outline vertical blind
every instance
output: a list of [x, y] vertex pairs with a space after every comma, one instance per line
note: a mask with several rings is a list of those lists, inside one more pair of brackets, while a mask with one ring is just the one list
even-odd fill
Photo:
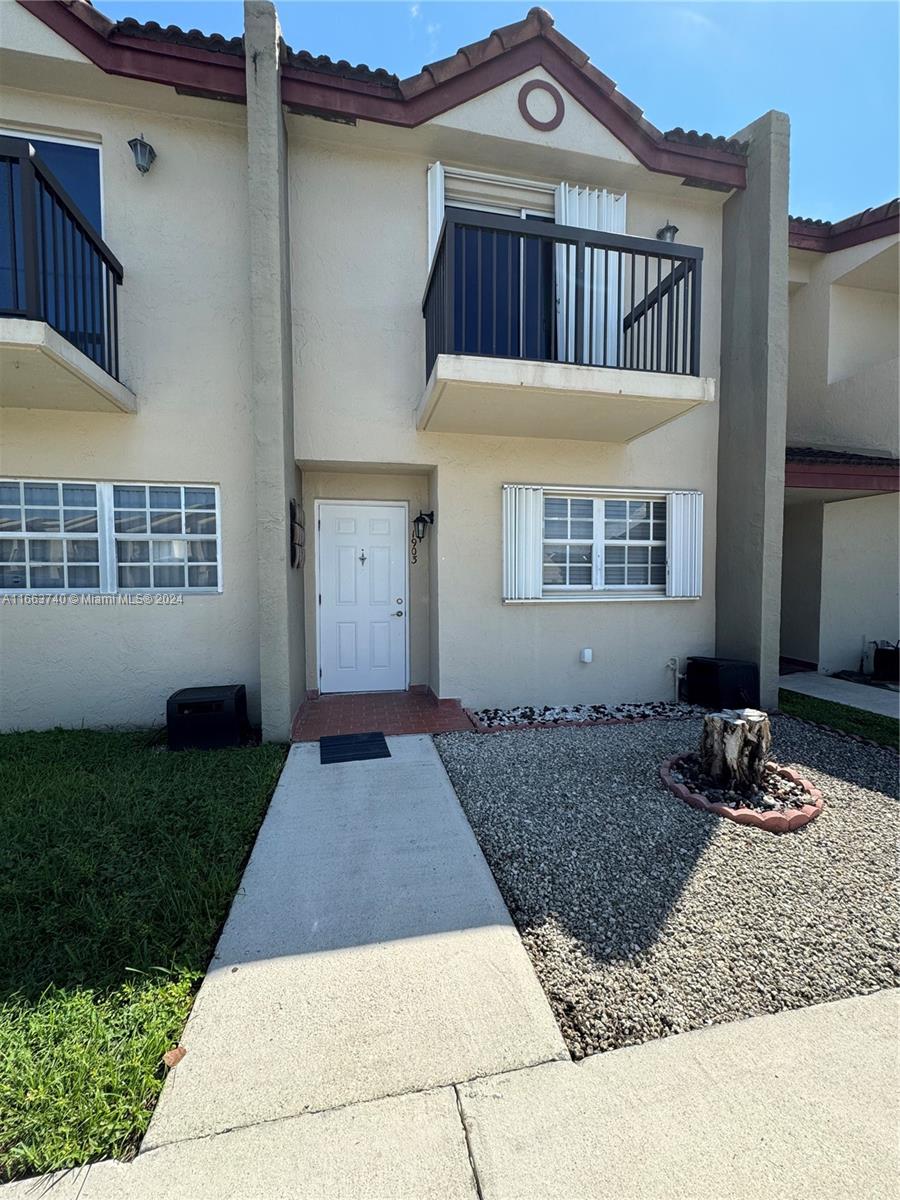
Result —
[[[618, 365], [615, 358], [619, 317], [619, 272], [618, 259], [602, 250], [585, 251], [585, 296], [593, 300], [585, 304], [584, 323], [584, 345], [588, 362], [598, 365]], [[625, 234], [626, 230], [626, 196], [605, 190], [578, 186], [563, 182], [555, 190], [555, 215], [557, 223], [585, 229]], [[575, 362], [575, 246], [558, 246], [556, 252], [557, 315], [559, 360]]]
[[503, 486], [503, 599], [536, 599], [542, 596], [543, 522], [543, 488], [536, 486]]
[[703, 495], [699, 492], [678, 491], [668, 494], [667, 515], [667, 575], [666, 595], [678, 597], [700, 597], [702, 590], [702, 549]]
[[[532, 485], [503, 485], [502, 497], [503, 563], [503, 600], [540, 599], [543, 594], [543, 524], [544, 488]], [[699, 598], [702, 593], [702, 556], [703, 494], [695, 491], [675, 491], [667, 493], [666, 566], [666, 596], [680, 598]]]

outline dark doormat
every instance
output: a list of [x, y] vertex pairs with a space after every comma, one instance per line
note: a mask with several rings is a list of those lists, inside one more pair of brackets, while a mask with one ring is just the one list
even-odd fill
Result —
[[385, 736], [381, 731], [355, 734], [324, 736], [319, 739], [321, 764], [328, 764], [391, 757], [391, 753], [386, 742]]

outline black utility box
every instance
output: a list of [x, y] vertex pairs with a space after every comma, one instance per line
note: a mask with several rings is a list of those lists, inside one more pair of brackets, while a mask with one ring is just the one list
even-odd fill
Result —
[[707, 657], [688, 657], [686, 675], [687, 702], [715, 709], [732, 708], [757, 708], [759, 704], [759, 673], [757, 664], [749, 661]]
[[167, 702], [167, 721], [168, 747], [173, 750], [194, 749], [215, 749], [240, 745], [248, 730], [246, 689], [244, 684], [223, 685], [181, 689], [170, 696]]
[[892, 682], [896, 683], [900, 682], [900, 647], [884, 642], [874, 648], [873, 677], [876, 681]]

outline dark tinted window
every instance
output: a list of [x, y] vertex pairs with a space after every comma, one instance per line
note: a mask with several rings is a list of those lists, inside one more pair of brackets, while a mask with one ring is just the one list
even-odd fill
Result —
[[98, 233], [102, 232], [100, 189], [99, 151], [95, 148], [74, 145], [66, 143], [42, 141], [33, 137], [28, 137], [38, 155], [57, 179], [86, 218]]

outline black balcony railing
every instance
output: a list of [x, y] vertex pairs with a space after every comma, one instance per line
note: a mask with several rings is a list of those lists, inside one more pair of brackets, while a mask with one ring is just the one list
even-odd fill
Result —
[[113, 377], [119, 378], [117, 289], [124, 277], [121, 265], [27, 140], [0, 136], [0, 315], [44, 321]]
[[426, 379], [438, 354], [451, 353], [603, 366], [639, 371], [699, 375], [702, 248], [552, 224], [542, 219], [525, 219], [460, 209], [447, 210], [422, 302], [426, 328]]

